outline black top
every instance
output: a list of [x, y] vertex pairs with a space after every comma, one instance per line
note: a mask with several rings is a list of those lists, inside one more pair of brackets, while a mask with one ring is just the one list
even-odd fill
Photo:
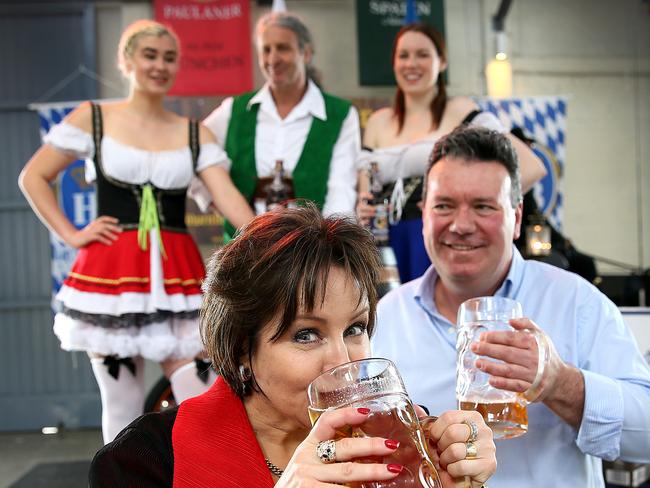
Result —
[[89, 475], [89, 487], [94, 488], [136, 487], [140, 488], [172, 487], [173, 481], [173, 469], [174, 465], [172, 439], [172, 429], [177, 415], [178, 407], [158, 413], [150, 413], [138, 418], [119, 433], [115, 440], [98, 451], [91, 464]]
[[[131, 184], [110, 177], [104, 170], [102, 160], [101, 143], [103, 136], [103, 119], [100, 105], [91, 104], [92, 114], [93, 139], [95, 147], [94, 161], [96, 169], [96, 181], [97, 215], [107, 215], [116, 217], [124, 228], [135, 228], [138, 224], [141, 201], [142, 185]], [[185, 217], [186, 188], [168, 189], [158, 188], [151, 184], [156, 201], [159, 219], [161, 228], [175, 231], [186, 232]], [[188, 142], [191, 152], [194, 171], [196, 170], [200, 148], [198, 122], [190, 119], [189, 124]]]

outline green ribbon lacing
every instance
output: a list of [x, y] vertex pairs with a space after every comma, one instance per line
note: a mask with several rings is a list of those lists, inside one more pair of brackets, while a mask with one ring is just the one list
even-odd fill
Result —
[[167, 257], [162, 240], [157, 207], [152, 187], [149, 183], [142, 187], [142, 195], [138, 227], [138, 241], [139, 247], [143, 250], [147, 250], [148, 246], [148, 237], [150, 229], [155, 229], [156, 231], [159, 245], [162, 256], [166, 259]]

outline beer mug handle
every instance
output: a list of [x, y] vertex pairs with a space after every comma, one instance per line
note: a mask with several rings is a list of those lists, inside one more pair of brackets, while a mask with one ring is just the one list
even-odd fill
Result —
[[542, 330], [530, 330], [526, 329], [526, 332], [533, 334], [537, 343], [538, 353], [538, 362], [536, 375], [532, 384], [522, 395], [527, 403], [532, 403], [537, 400], [541, 392], [541, 385], [547, 365], [550, 359], [550, 351], [546, 335]]
[[425, 431], [428, 429], [429, 425], [433, 423], [438, 420], [438, 416], [428, 415], [423, 417], [419, 417], [418, 420], [421, 426]]
[[[435, 449], [435, 445], [431, 439], [429, 435], [429, 431], [431, 424], [438, 420], [438, 416], [428, 415], [423, 417], [419, 417], [418, 420], [423, 433], [426, 440], [427, 445], [425, 448]], [[436, 466], [437, 470], [439, 467], [437, 464]]]

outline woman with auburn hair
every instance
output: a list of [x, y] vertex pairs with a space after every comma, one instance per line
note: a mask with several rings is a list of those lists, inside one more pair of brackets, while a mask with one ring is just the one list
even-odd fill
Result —
[[[87, 350], [102, 399], [102, 423], [104, 442], [110, 442], [121, 429], [142, 413], [144, 402], [144, 357], [160, 363], [178, 402], [205, 391], [210, 385], [198, 378], [195, 360], [203, 351], [198, 328], [198, 312], [201, 301], [200, 285], [205, 275], [202, 259], [185, 225], [185, 193], [191, 179], [197, 175], [209, 189], [218, 209], [239, 227], [253, 217], [246, 202], [233, 185], [228, 174], [229, 160], [206, 128], [166, 109], [163, 102], [174, 81], [179, 68], [179, 46], [177, 36], [164, 25], [150, 20], [140, 20], [127, 27], [119, 41], [118, 66], [130, 85], [127, 99], [100, 105], [89, 102], [82, 104], [48, 133], [42, 146], [27, 163], [20, 176], [19, 183], [30, 204], [43, 223], [66, 243], [79, 250], [76, 260], [57, 297], [62, 309], [55, 317], [54, 330], [64, 350]], [[76, 229], [60, 209], [50, 183], [76, 159], [86, 159], [86, 180], [95, 182], [97, 193], [97, 218], [81, 230]]]
[[[422, 216], [420, 208], [423, 175], [435, 142], [461, 124], [473, 124], [504, 132], [508, 132], [491, 113], [479, 111], [478, 104], [466, 97], [448, 97], [442, 73], [447, 69], [447, 59], [443, 37], [434, 29], [423, 22], [404, 25], [394, 40], [392, 60], [397, 89], [393, 106], [381, 109], [373, 113], [368, 120], [364, 135], [364, 150], [358, 162], [359, 172], [359, 193], [357, 205], [357, 217], [365, 223], [374, 216], [375, 208], [367, 202], [373, 197], [369, 192], [369, 173], [371, 161], [378, 164], [380, 182], [383, 186], [383, 196], [390, 200], [390, 244], [395, 252], [401, 281], [405, 282], [420, 276], [431, 265], [422, 241]], [[545, 170], [542, 163], [527, 146], [516, 138], [508, 135], [518, 154], [524, 192], [544, 176]]]
[[[201, 313], [202, 336], [208, 352], [220, 376], [209, 391], [163, 413], [148, 414], [133, 422], [115, 441], [98, 452], [90, 468], [91, 488], [132, 485], [142, 487], [279, 487], [355, 485], [359, 482], [417, 480], [400, 464], [383, 462], [384, 457], [395, 459], [415, 448], [384, 437], [339, 437], [346, 427], [363, 424], [371, 409], [350, 407], [325, 411], [312, 427], [308, 413], [307, 386], [320, 374], [340, 364], [369, 357], [377, 301], [376, 284], [379, 273], [379, 257], [371, 235], [348, 217], [324, 217], [313, 204], [305, 207], [272, 211], [257, 217], [211, 259], [203, 288], [205, 297]], [[483, 485], [497, 467], [492, 432], [476, 411], [447, 411], [426, 428], [431, 441], [429, 451], [445, 488], [453, 488], [464, 481], [474, 488]], [[351, 462], [375, 457], [375, 463]]]

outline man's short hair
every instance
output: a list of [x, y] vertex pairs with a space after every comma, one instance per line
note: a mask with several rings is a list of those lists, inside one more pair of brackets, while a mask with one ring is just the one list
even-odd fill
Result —
[[431, 169], [437, 162], [446, 157], [464, 160], [468, 162], [497, 162], [506, 168], [511, 180], [511, 202], [514, 209], [522, 200], [522, 194], [520, 173], [517, 155], [509, 139], [503, 133], [481, 127], [461, 125], [447, 135], [438, 140], [433, 149], [425, 175], [423, 191], [423, 200], [425, 200], [429, 173]]

